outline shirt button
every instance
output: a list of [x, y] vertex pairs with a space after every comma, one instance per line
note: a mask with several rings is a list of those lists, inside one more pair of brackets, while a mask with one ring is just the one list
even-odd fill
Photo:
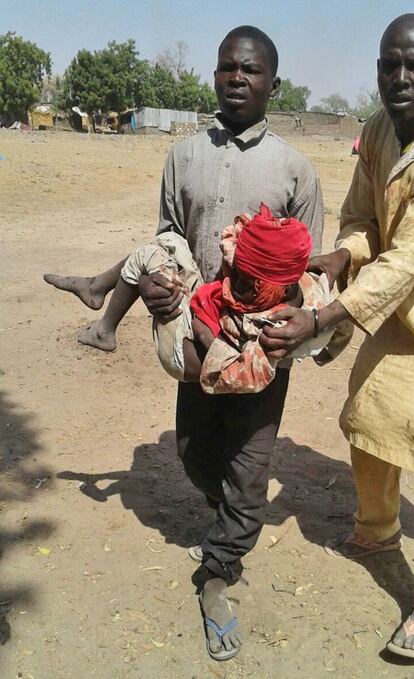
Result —
[[224, 202], [224, 197], [220, 197], [219, 202], [222, 203]]
[[215, 230], [214, 235], [216, 238], [219, 234], [219, 232], [217, 231], [216, 232]]
[[230, 167], [230, 162], [226, 162], [225, 167], [228, 168]]

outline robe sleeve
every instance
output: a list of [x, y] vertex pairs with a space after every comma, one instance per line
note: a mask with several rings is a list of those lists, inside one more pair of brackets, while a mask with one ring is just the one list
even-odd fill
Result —
[[[414, 288], [414, 207], [413, 180], [409, 182], [407, 199], [402, 199], [402, 206], [395, 217], [400, 220], [396, 226], [388, 248], [385, 252], [380, 253], [375, 260], [362, 268], [356, 279], [338, 298], [350, 314], [368, 334], [374, 334], [386, 319], [390, 317], [407, 298]], [[411, 177], [413, 164], [407, 170]]]

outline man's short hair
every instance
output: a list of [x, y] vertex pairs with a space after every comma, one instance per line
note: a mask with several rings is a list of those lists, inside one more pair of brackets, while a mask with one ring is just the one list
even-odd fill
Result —
[[273, 77], [276, 75], [278, 66], [278, 53], [274, 43], [263, 31], [253, 26], [248, 25], [244, 25], [232, 29], [225, 37], [219, 47], [219, 52], [226, 41], [232, 38], [247, 38], [260, 43], [265, 49], [271, 68]]

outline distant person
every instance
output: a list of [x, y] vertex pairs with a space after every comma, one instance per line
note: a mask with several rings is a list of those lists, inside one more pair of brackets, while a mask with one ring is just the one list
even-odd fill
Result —
[[359, 155], [359, 153], [360, 137], [358, 136], [354, 138], [352, 145], [351, 155]]
[[[348, 280], [348, 286], [337, 299], [319, 313], [319, 328], [331, 327], [343, 319], [349, 318], [366, 333], [350, 377], [349, 394], [340, 418], [340, 425], [351, 446], [351, 459], [358, 500], [354, 531], [333, 541], [328, 548], [332, 554], [360, 560], [370, 555], [400, 549], [400, 468], [414, 469], [414, 137], [414, 14], [405, 14], [394, 20], [382, 36], [378, 65], [378, 85], [384, 107], [368, 120], [362, 132], [358, 161], [349, 193], [342, 208], [341, 227], [334, 253], [314, 258], [311, 268], [325, 271], [333, 284], [336, 279]], [[279, 358], [313, 334], [313, 317], [307, 310], [291, 309], [274, 315], [274, 320], [289, 320], [286, 328], [269, 328], [273, 338], [272, 348], [278, 347], [274, 355]], [[414, 611], [387, 645], [392, 652], [414, 658]]]
[[[323, 218], [323, 210], [319, 183], [310, 164], [302, 155], [269, 131], [265, 115], [269, 97], [277, 92], [280, 82], [277, 76], [278, 54], [271, 39], [256, 27], [242, 26], [230, 32], [220, 45], [215, 76], [215, 88], [220, 109], [214, 128], [173, 144], [166, 162], [161, 193], [161, 209], [158, 233], [173, 231], [184, 237], [205, 282], [214, 281], [221, 267], [220, 227], [232, 222], [234, 215], [259, 210], [258, 197], [280, 218], [293, 217], [307, 224], [313, 243], [313, 254], [320, 253]], [[201, 543], [192, 553], [203, 562], [197, 572], [208, 652], [215, 660], [226, 660], [237, 654], [241, 644], [237, 620], [233, 615], [227, 596], [227, 587], [239, 579], [243, 570], [241, 558], [255, 546], [264, 522], [270, 458], [282, 414], [289, 378], [289, 368], [277, 366], [275, 377], [265, 389], [255, 394], [227, 394], [210, 397], [197, 382], [179, 382], [177, 403], [176, 426], [178, 452], [189, 478], [205, 495], [216, 516]], [[181, 300], [181, 292], [160, 274], [141, 276], [139, 287], [142, 298], [153, 315], [169, 318], [176, 313]], [[124, 264], [125, 259], [114, 268], [91, 280], [75, 292], [94, 308], [101, 306], [106, 293], [115, 287]], [[265, 325], [261, 337], [271, 330]]]

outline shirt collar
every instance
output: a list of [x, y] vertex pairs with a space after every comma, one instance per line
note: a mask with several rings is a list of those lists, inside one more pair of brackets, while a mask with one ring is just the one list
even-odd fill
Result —
[[390, 172], [387, 179], [387, 187], [391, 182], [392, 180], [414, 162], [414, 145], [409, 143], [403, 150], [402, 154], [397, 162], [393, 167]]
[[244, 145], [255, 141], [258, 142], [259, 140], [267, 130], [268, 126], [268, 122], [266, 118], [240, 133], [241, 134], [236, 135], [227, 127], [224, 124], [221, 119], [221, 114], [217, 113], [215, 117], [215, 127], [226, 134], [229, 140], [239, 140]]
[[413, 141], [401, 148], [401, 156], [402, 156], [408, 152], [409, 150], [411, 153], [414, 147], [414, 143]]

